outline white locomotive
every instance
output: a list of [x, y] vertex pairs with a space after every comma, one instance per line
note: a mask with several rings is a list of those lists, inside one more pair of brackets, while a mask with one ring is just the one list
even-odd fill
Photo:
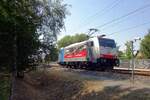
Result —
[[119, 54], [117, 53], [118, 49], [114, 40], [112, 39], [105, 38], [98, 36], [96, 37], [90, 38], [90, 39], [85, 41], [72, 44], [66, 47], [60, 49], [58, 63], [64, 66], [78, 68], [83, 68], [94, 69], [98, 68], [103, 70], [108, 69], [113, 69], [114, 66], [118, 66], [119, 64], [119, 60], [117, 56]]

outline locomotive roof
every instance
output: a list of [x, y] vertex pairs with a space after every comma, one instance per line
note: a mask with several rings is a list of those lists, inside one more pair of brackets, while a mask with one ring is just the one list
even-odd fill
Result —
[[[76, 46], [83, 45], [88, 42], [93, 41], [91, 40], [93, 38], [91, 38], [88, 40], [84, 41], [71, 44], [68, 46], [64, 47], [64, 49], [66, 49], [71, 48]], [[101, 39], [99, 38], [103, 39], [107, 39], [112, 40], [114, 39], [100, 37], [96, 37], [97, 38]], [[94, 38], [95, 38], [94, 36], [93, 39]]]
[[65, 47], [63, 48], [65, 49], [77, 46], [82, 45], [88, 42], [90, 40], [85, 40], [87, 41], [78, 42]]

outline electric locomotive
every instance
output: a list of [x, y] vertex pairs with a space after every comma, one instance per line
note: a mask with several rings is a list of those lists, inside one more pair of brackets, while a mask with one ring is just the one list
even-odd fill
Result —
[[94, 69], [98, 68], [103, 70], [108, 69], [113, 69], [114, 66], [119, 66], [119, 60], [117, 56], [119, 54], [117, 53], [118, 49], [114, 40], [113, 39], [105, 38], [104, 38], [100, 36], [96, 36], [98, 37], [89, 38], [91, 39], [81, 42], [75, 43], [65, 47], [61, 48], [59, 52], [58, 63], [63, 66], [75, 68], [81, 68]]

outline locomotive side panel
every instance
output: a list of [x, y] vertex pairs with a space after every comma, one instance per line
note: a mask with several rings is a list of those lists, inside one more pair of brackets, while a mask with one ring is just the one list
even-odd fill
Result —
[[82, 44], [77, 44], [71, 47], [65, 49], [64, 60], [66, 62], [72, 62], [83, 61], [87, 61], [87, 47], [86, 43], [80, 43]]
[[61, 48], [59, 52], [58, 63], [62, 65], [64, 64], [64, 48]]
[[99, 58], [100, 53], [99, 48], [100, 50], [99, 42], [97, 37], [93, 37], [95, 38], [92, 38], [89, 40], [93, 42], [93, 46], [91, 47], [92, 49], [93, 54], [92, 59], [94, 59], [90, 62], [95, 63], [97, 63], [97, 59]]

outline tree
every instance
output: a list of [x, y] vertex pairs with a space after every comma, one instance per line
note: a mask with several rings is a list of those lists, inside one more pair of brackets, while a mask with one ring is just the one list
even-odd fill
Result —
[[124, 52], [122, 51], [118, 51], [118, 57], [122, 59], [124, 58]]
[[[51, 45], [54, 45], [54, 43], [48, 44], [51, 42], [56, 41], [57, 37], [57, 35], [63, 27], [64, 25], [64, 19], [66, 16], [66, 4], [62, 4], [62, 0], [48, 0], [50, 1], [44, 0], [15, 0], [15, 3], [14, 0], [1, 0], [0, 3], [0, 55], [0, 64], [4, 66], [9, 66], [9, 68], [13, 68], [11, 67], [17, 65], [17, 70], [20, 71], [25, 69], [29, 64], [33, 55], [37, 55], [39, 49], [44, 48], [45, 51], [51, 47]], [[44, 36], [42, 40], [39, 39], [40, 36]]]
[[150, 59], [150, 30], [146, 36], [145, 36], [140, 45], [140, 50], [144, 56], [144, 58]]
[[71, 44], [83, 41], [88, 39], [88, 36], [86, 34], [80, 33], [82, 34], [76, 34], [73, 36], [68, 35], [64, 37], [60, 40], [58, 42], [58, 46], [59, 48], [67, 46]]
[[46, 54], [45, 61], [48, 62], [53, 61], [57, 61], [58, 57], [58, 49], [54, 46], [52, 46], [50, 52]]
[[128, 40], [125, 45], [126, 46], [125, 57], [127, 59], [131, 59], [132, 57], [132, 55], [131, 44]]
[[73, 37], [75, 44], [77, 42], [81, 42], [88, 39], [88, 36], [86, 34], [80, 33], [82, 34], [77, 34]]

